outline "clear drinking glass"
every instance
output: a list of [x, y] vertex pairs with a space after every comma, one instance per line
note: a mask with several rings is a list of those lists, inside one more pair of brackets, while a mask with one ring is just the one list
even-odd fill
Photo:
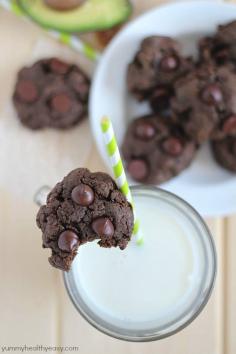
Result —
[[[141, 247], [135, 244], [134, 239], [124, 252], [116, 249], [102, 250], [98, 245], [90, 246], [85, 245], [80, 248], [70, 272], [63, 274], [66, 289], [77, 311], [93, 326], [102, 332], [116, 338], [129, 341], [140, 342], [158, 340], [174, 334], [189, 325], [199, 314], [205, 306], [211, 294], [214, 285], [217, 264], [215, 247], [210, 231], [201, 217], [189, 204], [174, 194], [155, 187], [135, 186], [131, 188], [144, 236], [144, 243]], [[113, 271], [115, 279], [112, 278]]]

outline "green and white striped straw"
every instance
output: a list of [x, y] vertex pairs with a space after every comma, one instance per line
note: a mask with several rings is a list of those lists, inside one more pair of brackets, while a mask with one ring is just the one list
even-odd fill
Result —
[[134, 214], [134, 226], [133, 233], [137, 238], [137, 244], [141, 245], [143, 242], [143, 237], [141, 232], [139, 220], [137, 218], [134, 205], [132, 196], [126, 176], [122, 161], [119, 150], [115, 135], [112, 124], [109, 118], [105, 117], [101, 121], [101, 127], [106, 148], [107, 153], [109, 157], [114, 176], [118, 187], [125, 196], [129, 203], [132, 205]]
[[[62, 43], [67, 45], [76, 51], [82, 54], [87, 58], [90, 60], [94, 61], [98, 61], [100, 58], [101, 54], [92, 47], [78, 38], [77, 36], [70, 34], [58, 31], [52, 30], [46, 30], [47, 33], [52, 37], [58, 40]], [[26, 17], [20, 6], [18, 4], [16, 0], [0, 0], [0, 6], [9, 11], [12, 12], [18, 16], [20, 16], [24, 18], [26, 18]]]

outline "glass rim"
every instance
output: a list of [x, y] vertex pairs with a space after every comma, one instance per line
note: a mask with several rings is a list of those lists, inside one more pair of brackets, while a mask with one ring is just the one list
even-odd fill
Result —
[[194, 312], [184, 323], [180, 324], [177, 328], [162, 334], [158, 333], [154, 333], [146, 335], [140, 336], [142, 335], [132, 335], [120, 333], [117, 331], [110, 329], [97, 321], [84, 310], [78, 303], [73, 295], [70, 285], [69, 273], [63, 271], [63, 281], [67, 292], [71, 301], [76, 309], [83, 318], [93, 327], [103, 333], [113, 338], [125, 341], [132, 342], [149, 342], [158, 340], [166, 338], [171, 336], [179, 332], [185, 328], [193, 322], [199, 315], [205, 307], [209, 300], [215, 285], [217, 270], [217, 255], [214, 241], [211, 233], [207, 225], [202, 217], [195, 208], [186, 201], [177, 195], [173, 193], [158, 187], [154, 186], [135, 185], [130, 187], [132, 192], [158, 192], [162, 195], [174, 199], [179, 202], [188, 209], [190, 213], [192, 213], [198, 222], [202, 225], [207, 241], [209, 245], [212, 256], [212, 272], [209, 283], [209, 286], [205, 294], [203, 299]]

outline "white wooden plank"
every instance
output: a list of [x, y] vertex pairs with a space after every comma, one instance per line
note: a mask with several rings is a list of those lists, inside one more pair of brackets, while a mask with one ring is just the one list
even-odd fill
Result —
[[[47, 345], [57, 345], [58, 337], [57, 328], [55, 324], [57, 314], [56, 295], [56, 289], [54, 285], [58, 276], [57, 272], [51, 269], [47, 264], [46, 252], [41, 251], [41, 235], [35, 224], [36, 209], [31, 198], [20, 198], [13, 193], [11, 186], [4, 188], [0, 185], [0, 223], [1, 227], [0, 238], [0, 279], [1, 283], [0, 306], [1, 321], [0, 326], [0, 345], [7, 345], [21, 344], [32, 345], [42, 344]], [[12, 89], [15, 79], [15, 74], [19, 66], [23, 64], [30, 55], [35, 39], [40, 30], [18, 19], [13, 15], [0, 9], [0, 38], [2, 54], [0, 58], [1, 77], [0, 98], [0, 111], [12, 94]], [[1, 166], [1, 176], [7, 173], [8, 165]], [[21, 159], [18, 164], [24, 163], [24, 155]], [[15, 169], [11, 174], [16, 175]], [[8, 159], [12, 158], [9, 153]], [[0, 142], [1, 152], [2, 147]]]
[[57, 296], [55, 284], [59, 274], [48, 265], [46, 252], [42, 250], [41, 243], [41, 235], [35, 224], [36, 207], [30, 202], [20, 199], [1, 190], [0, 193], [1, 207], [0, 212], [0, 223], [1, 227], [0, 238], [0, 278], [1, 284], [0, 299], [0, 312], [1, 316], [0, 327], [0, 344], [5, 345], [23, 344], [32, 345], [40, 344], [49, 345], [55, 345], [58, 341], [57, 327], [55, 325], [57, 318]]
[[25, 60], [29, 57], [36, 37], [39, 32], [38, 28], [15, 17], [15, 15], [7, 12], [0, 7], [0, 29], [1, 51], [2, 55], [0, 57], [0, 70], [1, 84], [0, 91], [0, 111], [4, 105], [5, 106], [6, 102], [12, 94], [12, 88], [15, 81], [15, 76], [8, 74], [13, 72], [15, 74], [20, 66], [25, 64]]
[[235, 330], [236, 318], [236, 258], [235, 254], [236, 250], [236, 216], [227, 219], [226, 236], [225, 234], [226, 242], [226, 249], [225, 266], [226, 270], [225, 277], [225, 335], [225, 344], [226, 354], [235, 354], [236, 350], [236, 334]]
[[101, 157], [96, 150], [96, 146], [94, 142], [91, 148], [89, 156], [86, 163], [86, 167], [92, 171], [90, 172], [104, 172], [109, 173]]

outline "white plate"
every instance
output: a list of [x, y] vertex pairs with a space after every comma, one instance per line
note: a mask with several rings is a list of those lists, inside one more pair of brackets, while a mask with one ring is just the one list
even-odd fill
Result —
[[[126, 74], [127, 66], [135, 54], [142, 39], [147, 36], [156, 34], [167, 35], [178, 38], [182, 42], [185, 53], [196, 54], [196, 43], [198, 38], [214, 31], [218, 24], [223, 24], [236, 18], [236, 6], [232, 4], [220, 3], [215, 3], [207, 1], [197, 1], [193, 2], [182, 2], [159, 7], [143, 15], [124, 28], [114, 39], [105, 52], [97, 68], [93, 82], [90, 103], [90, 116], [93, 133], [100, 153], [107, 165], [109, 165], [104, 146], [99, 124], [102, 116], [107, 115], [111, 117], [117, 135], [118, 143], [121, 144], [129, 120], [149, 111], [148, 106], [144, 104], [137, 104], [127, 92], [126, 85]], [[180, 175], [169, 182], [162, 185], [162, 187], [179, 195], [190, 203], [204, 216], [227, 215], [236, 212], [236, 176], [223, 169], [214, 162], [208, 145], [204, 145], [192, 165]]]

